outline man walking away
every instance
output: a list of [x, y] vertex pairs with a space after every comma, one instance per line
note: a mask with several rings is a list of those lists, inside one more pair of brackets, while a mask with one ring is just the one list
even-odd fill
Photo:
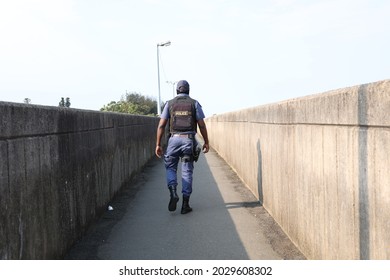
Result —
[[167, 185], [170, 193], [170, 200], [168, 206], [168, 211], [175, 211], [179, 198], [177, 194], [177, 170], [179, 159], [181, 159], [182, 165], [182, 194], [183, 198], [181, 214], [186, 214], [193, 211], [189, 204], [189, 200], [192, 192], [192, 187], [194, 164], [200, 151], [195, 137], [198, 126], [204, 140], [203, 151], [206, 154], [209, 150], [209, 144], [207, 130], [204, 120], [205, 117], [201, 106], [197, 100], [190, 98], [189, 94], [190, 88], [189, 84], [186, 80], [182, 80], [177, 83], [177, 96], [173, 99], [167, 102], [160, 117], [160, 121], [157, 129], [156, 154], [160, 159], [163, 155], [163, 150], [161, 146], [161, 140], [168, 122], [170, 135], [164, 157], [166, 172]]

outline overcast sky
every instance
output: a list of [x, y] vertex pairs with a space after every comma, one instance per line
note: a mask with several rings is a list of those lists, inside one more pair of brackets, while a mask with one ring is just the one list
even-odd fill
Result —
[[62, 97], [70, 97], [73, 108], [97, 110], [111, 101], [117, 101], [127, 92], [135, 92], [156, 98], [158, 94], [157, 69], [157, 44], [168, 40], [173, 43], [169, 46], [159, 48], [161, 57], [160, 75], [161, 85], [161, 97], [165, 102], [173, 96], [172, 82], [182, 79], [187, 79], [191, 87], [190, 95], [201, 103], [207, 116], [211, 115], [323, 92], [331, 90], [390, 78], [390, 1], [366, 0], [192, 0], [0, 0], [0, 101], [23, 102], [24, 98], [30, 98], [33, 104], [57, 106]]

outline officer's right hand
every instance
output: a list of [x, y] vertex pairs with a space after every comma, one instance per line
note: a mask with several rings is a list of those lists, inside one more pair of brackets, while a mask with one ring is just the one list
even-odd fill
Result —
[[161, 146], [156, 146], [156, 148], [155, 153], [157, 157], [161, 158], [163, 154], [163, 150]]

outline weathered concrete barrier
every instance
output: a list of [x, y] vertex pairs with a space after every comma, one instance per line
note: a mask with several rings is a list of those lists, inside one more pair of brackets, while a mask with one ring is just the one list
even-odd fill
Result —
[[132, 178], [154, 154], [155, 144], [155, 134], [158, 118], [91, 111], [38, 106], [0, 102], [0, 259], [54, 259], [61, 258], [75, 241], [81, 237], [93, 220], [107, 208], [107, 204], [123, 185], [129, 182]]
[[232, 167], [294, 242], [309, 259], [390, 259], [390, 96], [390, 80], [331, 91], [326, 93], [214, 116], [207, 119], [207, 123], [211, 145]]

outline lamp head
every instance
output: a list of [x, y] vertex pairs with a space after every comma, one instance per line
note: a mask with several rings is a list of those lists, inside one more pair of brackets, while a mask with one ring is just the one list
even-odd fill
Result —
[[171, 42], [169, 41], [161, 43], [160, 43], [156, 46], [170, 46], [171, 44]]

